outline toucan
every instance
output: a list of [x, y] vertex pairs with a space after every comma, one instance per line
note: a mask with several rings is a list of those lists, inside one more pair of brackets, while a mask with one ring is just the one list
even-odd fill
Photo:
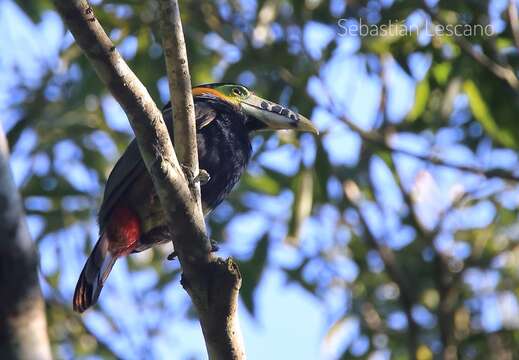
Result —
[[[196, 86], [192, 90], [195, 108], [199, 168], [204, 170], [209, 176], [201, 186], [201, 198], [204, 215], [208, 214], [224, 200], [238, 182], [250, 159], [252, 150], [250, 138], [256, 131], [289, 129], [317, 133], [316, 127], [305, 117], [283, 106], [261, 98], [242, 85], [229, 83], [214, 83]], [[107, 180], [103, 198], [98, 214], [99, 238], [84, 266], [76, 286], [73, 301], [73, 309], [78, 312], [83, 312], [96, 303], [105, 282], [116, 260], [129, 254], [142, 251], [156, 245], [171, 241], [172, 235], [150, 177], [143, 161], [135, 138], [116, 163]], [[163, 108], [163, 116], [169, 130], [170, 138], [174, 139], [171, 102]]]

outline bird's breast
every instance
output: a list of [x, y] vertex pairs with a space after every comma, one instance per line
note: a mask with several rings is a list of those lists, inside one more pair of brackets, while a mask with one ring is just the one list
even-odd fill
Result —
[[224, 123], [220, 123], [199, 134], [198, 139], [199, 161], [200, 168], [206, 170], [210, 176], [210, 180], [205, 184], [201, 186], [201, 190], [202, 200], [206, 209], [210, 210], [214, 208], [228, 195], [238, 182], [245, 169], [250, 158], [251, 151], [251, 147], [247, 132], [231, 128]]

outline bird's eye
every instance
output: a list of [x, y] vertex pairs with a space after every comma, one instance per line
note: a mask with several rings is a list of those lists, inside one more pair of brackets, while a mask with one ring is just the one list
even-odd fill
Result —
[[245, 92], [241, 89], [237, 87], [236, 87], [232, 89], [232, 92], [234, 95], [242, 97], [246, 95]]

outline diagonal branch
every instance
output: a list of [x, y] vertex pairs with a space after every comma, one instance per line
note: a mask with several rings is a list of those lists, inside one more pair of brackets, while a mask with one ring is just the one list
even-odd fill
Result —
[[415, 359], [418, 345], [418, 340], [420, 329], [412, 314], [413, 306], [415, 301], [412, 287], [407, 277], [398, 264], [394, 251], [389, 247], [379, 242], [375, 235], [371, 230], [363, 213], [360, 205], [357, 200], [349, 194], [345, 183], [344, 193], [359, 216], [359, 220], [364, 237], [369, 247], [378, 253], [384, 265], [389, 278], [396, 284], [400, 291], [400, 295], [399, 299], [408, 323], [408, 347], [410, 359]]
[[210, 244], [206, 236], [202, 218], [196, 210], [196, 204], [192, 197], [189, 187], [170, 140], [168, 132], [161, 113], [155, 104], [145, 87], [127, 65], [97, 20], [92, 9], [86, 0], [67, 1], [63, 0], [54, 0], [55, 6], [79, 45], [91, 63], [100, 78], [105, 84], [126, 113], [135, 134], [145, 164], [152, 177], [155, 187], [162, 203], [176, 204], [175, 208], [167, 207], [166, 212], [184, 237], [189, 237], [191, 241], [185, 241], [176, 249], [179, 253], [188, 248], [191, 255], [198, 261], [207, 262], [209, 258]]
[[[241, 276], [233, 259], [223, 260], [211, 254], [211, 244], [206, 234], [204, 219], [197, 198], [197, 193], [190, 190], [196, 187], [191, 175], [186, 176], [177, 158], [161, 113], [153, 101], [146, 89], [124, 61], [97, 20], [92, 9], [86, 0], [52, 0], [55, 6], [80, 47], [88, 58], [98, 75], [124, 110], [135, 133], [140, 152], [153, 181], [154, 186], [164, 210], [173, 236], [173, 243], [183, 271], [183, 285], [189, 294], [197, 310], [206, 342], [209, 359], [241, 359], [245, 357], [237, 317], [237, 306], [238, 292], [241, 285]], [[183, 151], [182, 160], [192, 168], [197, 164], [195, 134], [191, 133], [188, 137], [176, 136], [176, 145]], [[185, 52], [177, 52], [177, 61], [187, 66], [180, 74], [182, 87], [173, 86], [172, 98], [177, 99], [188, 96], [190, 91], [185, 89], [186, 83], [190, 83]], [[187, 115], [194, 108], [184, 110], [177, 122], [186, 122], [180, 129], [192, 129], [194, 119]], [[176, 11], [175, 26], [171, 31], [177, 32], [176, 39], [182, 39], [179, 15]]]
[[413, 292], [408, 282], [408, 280], [402, 271], [397, 262], [396, 256], [392, 249], [380, 243], [372, 232], [364, 217], [360, 208], [355, 205], [357, 211], [359, 215], [359, 219], [368, 245], [378, 253], [382, 260], [389, 276], [396, 284], [398, 286], [400, 293], [400, 302], [404, 311], [408, 325], [408, 347], [410, 360], [415, 358], [418, 345], [418, 338], [420, 329], [413, 317], [412, 313], [414, 302]]
[[325, 97], [328, 104], [328, 111], [334, 114], [349, 128], [360, 136], [362, 140], [380, 149], [414, 158], [431, 164], [453, 169], [477, 175], [482, 176], [488, 179], [497, 178], [510, 181], [519, 182], [519, 176], [512, 172], [501, 169], [491, 169], [487, 170], [477, 167], [466, 165], [453, 163], [432, 154], [425, 155], [421, 154], [391, 145], [386, 134], [373, 131], [366, 131], [357, 125], [345, 115], [340, 114], [335, 110], [337, 106], [332, 96], [327, 89], [323, 81], [319, 78], [323, 90], [322, 95]]
[[[467, 39], [462, 36], [454, 36], [453, 39], [460, 48], [464, 52], [479, 64], [487, 69], [496, 77], [508, 83], [511, 88], [517, 92], [519, 91], [519, 80], [514, 70], [509, 66], [496, 62], [488, 56], [482, 51], [478, 51]], [[449, 25], [424, 2], [422, 9], [430, 16], [432, 20], [445, 27], [445, 26]]]

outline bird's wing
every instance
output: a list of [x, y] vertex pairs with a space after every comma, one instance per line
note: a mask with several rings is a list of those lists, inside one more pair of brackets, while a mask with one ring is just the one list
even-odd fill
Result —
[[[195, 111], [197, 130], [199, 130], [203, 128], [213, 121], [216, 117], [216, 113], [215, 109], [205, 102], [201, 101], [195, 101]], [[171, 102], [168, 102], [164, 107], [162, 111], [167, 123], [170, 134], [172, 134], [171, 127], [170, 129], [171, 121], [172, 111]]]
[[[109, 176], [106, 184], [102, 203], [98, 213], [98, 222], [102, 231], [110, 213], [113, 208], [130, 185], [140, 176], [147, 171], [139, 150], [136, 140], [134, 138], [117, 162], [111, 172]], [[198, 131], [209, 124], [216, 118], [216, 111], [205, 102], [199, 101], [195, 103], [196, 122]], [[169, 102], [163, 109], [163, 114], [171, 137], [173, 134], [171, 116], [171, 106]]]
[[135, 139], [133, 139], [115, 165], [109, 176], [106, 184], [102, 203], [98, 213], [98, 222], [100, 226], [100, 232], [103, 229], [108, 216], [115, 204], [120, 198], [130, 184], [134, 182], [136, 178], [146, 170], [144, 162], [142, 160], [138, 145]]

